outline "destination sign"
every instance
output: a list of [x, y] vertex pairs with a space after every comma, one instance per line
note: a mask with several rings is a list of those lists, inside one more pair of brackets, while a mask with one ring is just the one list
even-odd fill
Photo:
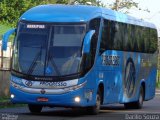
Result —
[[37, 25], [29, 24], [28, 23], [27, 28], [33, 28], [44, 29], [45, 27], [45, 25]]

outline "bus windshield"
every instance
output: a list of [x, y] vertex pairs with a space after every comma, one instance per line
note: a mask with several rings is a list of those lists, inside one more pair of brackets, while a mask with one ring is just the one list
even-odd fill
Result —
[[84, 35], [85, 37], [86, 29], [86, 25], [84, 24], [80, 24], [74, 25], [76, 24], [66, 25], [67, 24], [60, 25], [42, 24], [24, 23], [20, 22], [17, 31], [17, 36], [15, 40], [14, 47], [14, 51], [12, 64], [12, 68], [13, 70], [23, 74], [38, 76], [63, 76], [78, 73], [80, 69], [81, 55], [81, 51]]

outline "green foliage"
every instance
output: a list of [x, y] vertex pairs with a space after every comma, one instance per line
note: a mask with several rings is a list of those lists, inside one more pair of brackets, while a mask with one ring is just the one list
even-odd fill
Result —
[[157, 89], [158, 88], [160, 88], [160, 83], [158, 81], [156, 84]]
[[42, 4], [53, 3], [54, 5], [55, 1], [56, 0], [0, 0], [0, 22], [3, 23], [8, 24], [15, 27], [19, 17], [27, 10], [32, 7]]
[[0, 41], [2, 39], [2, 35], [8, 30], [10, 29], [10, 26], [5, 25], [1, 25], [0, 23]]
[[[18, 21], [18, 18], [27, 10], [35, 6], [42, 4], [67, 4], [71, 2], [75, 2], [75, 0], [0, 0], [0, 20], [1, 24], [7, 24], [11, 26], [15, 27]], [[77, 0], [79, 3], [83, 3], [84, 4], [89, 1], [90, 2], [94, 3], [92, 4], [96, 4], [100, 3], [95, 1], [97, 0]]]
[[6, 31], [6, 30], [10, 29], [10, 26], [5, 25], [1, 25], [0, 23], [0, 35], [4, 34]]
[[56, 4], [68, 4], [68, 1], [70, 0], [56, 0]]

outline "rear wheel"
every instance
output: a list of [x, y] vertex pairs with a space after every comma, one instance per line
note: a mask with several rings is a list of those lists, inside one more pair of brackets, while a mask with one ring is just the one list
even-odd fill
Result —
[[40, 113], [42, 109], [42, 106], [38, 105], [33, 105], [29, 104], [28, 107], [31, 113]]
[[140, 92], [140, 93], [138, 101], [136, 102], [135, 103], [136, 108], [141, 109], [143, 107], [144, 95], [144, 89], [141, 85]]
[[131, 108], [136, 109], [141, 109], [143, 107], [144, 95], [144, 89], [141, 85], [139, 97], [138, 101], [129, 103], [125, 103], [124, 106], [126, 109], [133, 109]]
[[100, 92], [101, 91], [98, 91], [96, 97], [96, 105], [91, 107], [88, 107], [87, 110], [89, 113], [90, 114], [91, 114], [95, 115], [99, 113], [101, 104], [102, 96]]

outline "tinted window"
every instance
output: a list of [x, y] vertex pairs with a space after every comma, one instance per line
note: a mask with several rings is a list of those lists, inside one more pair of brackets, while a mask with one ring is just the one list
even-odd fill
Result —
[[100, 46], [100, 53], [104, 52], [107, 48], [107, 45], [109, 45], [108, 42], [110, 38], [110, 30], [109, 21], [108, 20], [104, 20], [103, 25], [102, 32], [102, 36]]
[[123, 23], [118, 22], [114, 21], [104, 20], [104, 23], [102, 33], [102, 37], [100, 49], [100, 53], [101, 53], [106, 50], [116, 50], [125, 51], [136, 52], [151, 53], [155, 52], [157, 49], [157, 33], [156, 29], [149, 28], [140, 26]]
[[157, 31], [153, 29], [151, 29], [150, 32], [150, 47], [149, 52], [155, 52], [157, 49], [157, 38], [158, 40], [157, 35]]

